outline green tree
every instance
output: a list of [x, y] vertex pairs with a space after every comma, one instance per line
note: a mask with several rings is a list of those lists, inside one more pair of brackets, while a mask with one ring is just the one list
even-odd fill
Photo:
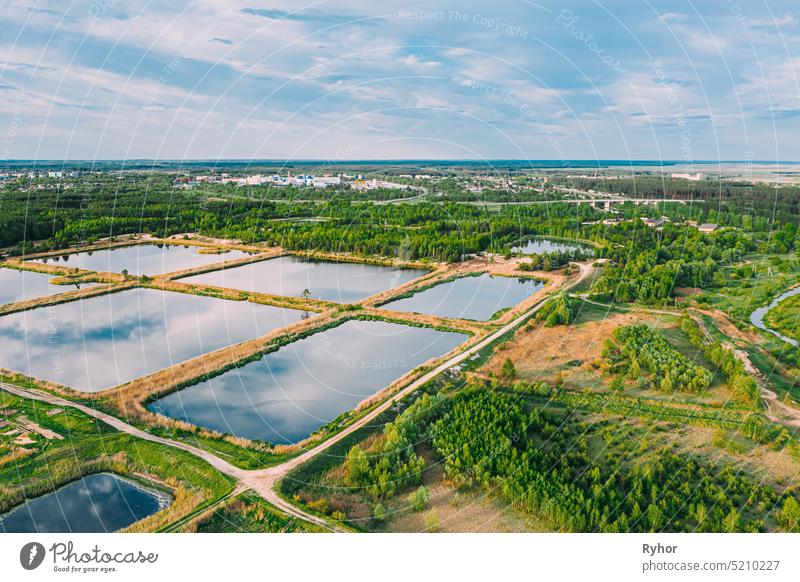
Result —
[[786, 530], [792, 532], [800, 532], [800, 504], [795, 497], [789, 495], [784, 502], [779, 518], [780, 525]]
[[437, 512], [433, 511], [429, 511], [425, 516], [424, 521], [425, 530], [434, 533], [439, 531], [440, 527], [440, 520]]
[[500, 370], [501, 378], [505, 381], [509, 381], [515, 379], [517, 375], [517, 371], [513, 362], [510, 358], [506, 358], [502, 364]]
[[413, 510], [419, 512], [424, 510], [430, 498], [430, 494], [426, 486], [421, 486], [409, 496], [409, 501]]
[[381, 503], [377, 503], [374, 507], [373, 512], [373, 518], [379, 522], [385, 521], [387, 514], [385, 507]]

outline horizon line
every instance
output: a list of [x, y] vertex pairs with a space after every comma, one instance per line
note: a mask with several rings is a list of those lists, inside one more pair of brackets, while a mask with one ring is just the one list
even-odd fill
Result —
[[626, 158], [571, 158], [566, 160], [550, 158], [487, 158], [483, 159], [467, 158], [391, 158], [357, 159], [299, 158], [201, 158], [135, 158], [75, 158], [67, 159], [45, 158], [41, 159], [31, 158], [12, 158], [0, 159], [0, 164], [28, 162], [33, 163], [70, 163], [127, 162], [179, 163], [192, 162], [252, 162], [302, 163], [350, 164], [357, 163], [425, 162], [423, 163], [438, 162], [478, 163], [505, 162], [526, 163], [545, 162], [562, 165], [575, 162], [590, 163], [628, 163], [679, 164], [683, 165], [704, 164], [748, 163], [753, 164], [798, 164], [800, 160], [779, 160], [763, 159], [757, 160], [735, 159], [704, 159], [688, 161], [679, 159]]

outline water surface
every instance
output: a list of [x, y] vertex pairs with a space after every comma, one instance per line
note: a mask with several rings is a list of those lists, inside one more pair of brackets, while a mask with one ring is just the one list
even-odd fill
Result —
[[537, 237], [529, 240], [519, 246], [513, 247], [512, 252], [524, 254], [542, 254], [554, 252], [564, 252], [580, 250], [589, 251], [587, 245], [554, 239], [540, 238]]
[[4, 304], [30, 300], [31, 299], [63, 293], [96, 285], [95, 283], [90, 283], [62, 285], [54, 285], [49, 282], [56, 275], [4, 268], [0, 268], [0, 304]]
[[300, 311], [240, 301], [233, 301], [151, 289], [132, 289], [7, 315], [0, 317], [0, 366], [34, 377], [61, 383], [80, 390], [92, 392], [111, 387], [214, 350], [263, 335], [279, 327], [298, 321], [304, 314]]
[[112, 532], [126, 527], [166, 507], [172, 501], [167, 494], [148, 489], [109, 473], [101, 473], [88, 476], [64, 486], [53, 492], [30, 500], [0, 518], [0, 531], [7, 533], [91, 533]]
[[543, 287], [543, 282], [527, 278], [514, 278], [485, 274], [478, 276], [462, 277], [446, 283], [442, 283], [408, 297], [390, 302], [382, 306], [388, 309], [405, 312], [415, 312], [445, 317], [464, 318], [482, 321], [488, 319], [499, 310], [514, 306]]
[[267, 354], [263, 358], [157, 400], [149, 406], [150, 410], [225, 433], [277, 443], [291, 443], [299, 441], [422, 363], [447, 352], [466, 339], [465, 335], [378, 321], [351, 321], [315, 334]]
[[52, 263], [72, 268], [77, 268], [101, 272], [112, 272], [119, 273], [126, 269], [130, 275], [157, 275], [245, 257], [248, 253], [236, 250], [226, 251], [222, 253], [200, 253], [201, 247], [173, 245], [142, 244], [138, 245], [83, 252], [67, 255], [34, 260], [35, 262]]
[[780, 302], [789, 297], [800, 294], [800, 286], [782, 294], [777, 297], [767, 306], [759, 308], [753, 311], [750, 317], [751, 323], [758, 328], [768, 332], [791, 345], [796, 347], [800, 346], [800, 342], [766, 326], [764, 319], [768, 311], [778, 305]]
[[428, 271], [417, 269], [406, 269], [357, 263], [321, 261], [289, 255], [277, 258], [214, 272], [207, 273], [180, 279], [184, 282], [227, 287], [246, 291], [297, 297], [308, 289], [311, 298], [348, 303], [357, 301], [424, 275]]

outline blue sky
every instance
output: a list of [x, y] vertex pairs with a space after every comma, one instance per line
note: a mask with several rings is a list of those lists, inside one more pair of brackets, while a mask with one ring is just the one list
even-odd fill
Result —
[[99, 0], [0, 2], [0, 81], [3, 158], [32, 159], [177, 158], [383, 159], [392, 158], [557, 159], [800, 160], [800, 79], [800, 4], [761, 0], [535, 2], [527, 0], [418, 2], [208, 0], [193, 2]]

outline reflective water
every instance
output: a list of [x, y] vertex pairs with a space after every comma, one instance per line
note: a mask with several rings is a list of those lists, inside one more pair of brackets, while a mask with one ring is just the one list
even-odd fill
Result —
[[444, 354], [466, 339], [465, 335], [378, 321], [351, 321], [315, 334], [267, 354], [261, 359], [229, 371], [209, 380], [168, 395], [148, 406], [151, 410], [219, 431], [275, 443], [292, 443], [301, 440], [369, 396], [379, 391], [401, 376], [429, 359]]
[[793, 346], [798, 347], [800, 344], [796, 339], [786, 336], [775, 330], [768, 328], [764, 322], [764, 318], [769, 310], [777, 306], [780, 302], [789, 297], [800, 294], [800, 286], [782, 294], [776, 298], [767, 306], [759, 308], [752, 312], [750, 319], [751, 323], [755, 326], [774, 335]]
[[542, 254], [556, 251], [561, 252], [580, 250], [588, 250], [589, 247], [576, 243], [554, 239], [538, 238], [534, 238], [521, 245], [512, 248], [512, 252], [527, 254]]
[[170, 497], [163, 493], [148, 489], [112, 474], [102, 473], [91, 475], [62, 487], [56, 491], [28, 501], [0, 518], [0, 531], [7, 533], [83, 533], [112, 532], [126, 527], [166, 507], [171, 501]]
[[415, 312], [446, 317], [464, 318], [482, 321], [488, 319], [499, 310], [513, 306], [543, 287], [543, 283], [532, 279], [495, 276], [485, 274], [474, 277], [463, 277], [450, 282], [440, 284], [406, 298], [393, 301], [382, 306], [388, 309], [406, 312]]
[[94, 283], [86, 283], [79, 285], [55, 285], [49, 284], [54, 275], [25, 271], [19, 271], [14, 269], [0, 268], [0, 304], [12, 303], [76, 290], [76, 289], [94, 286]]
[[92, 392], [111, 387], [219, 348], [259, 336], [300, 319], [304, 312], [264, 305], [148, 289], [132, 289], [119, 292], [22, 312], [0, 317], [0, 366], [34, 377], [57, 382], [81, 390]]
[[189, 246], [145, 244], [86, 252], [35, 260], [35, 262], [51, 263], [72, 268], [78, 268], [101, 272], [114, 272], [119, 273], [126, 269], [130, 275], [157, 275], [245, 257], [248, 253], [236, 250], [216, 254], [200, 253], [200, 247]]
[[290, 255], [220, 271], [211, 272], [185, 278], [180, 281], [226, 287], [259, 293], [299, 297], [307, 288], [312, 298], [346, 303], [356, 301], [422, 276], [428, 271], [416, 269], [402, 269], [384, 266], [355, 263], [320, 261]]

